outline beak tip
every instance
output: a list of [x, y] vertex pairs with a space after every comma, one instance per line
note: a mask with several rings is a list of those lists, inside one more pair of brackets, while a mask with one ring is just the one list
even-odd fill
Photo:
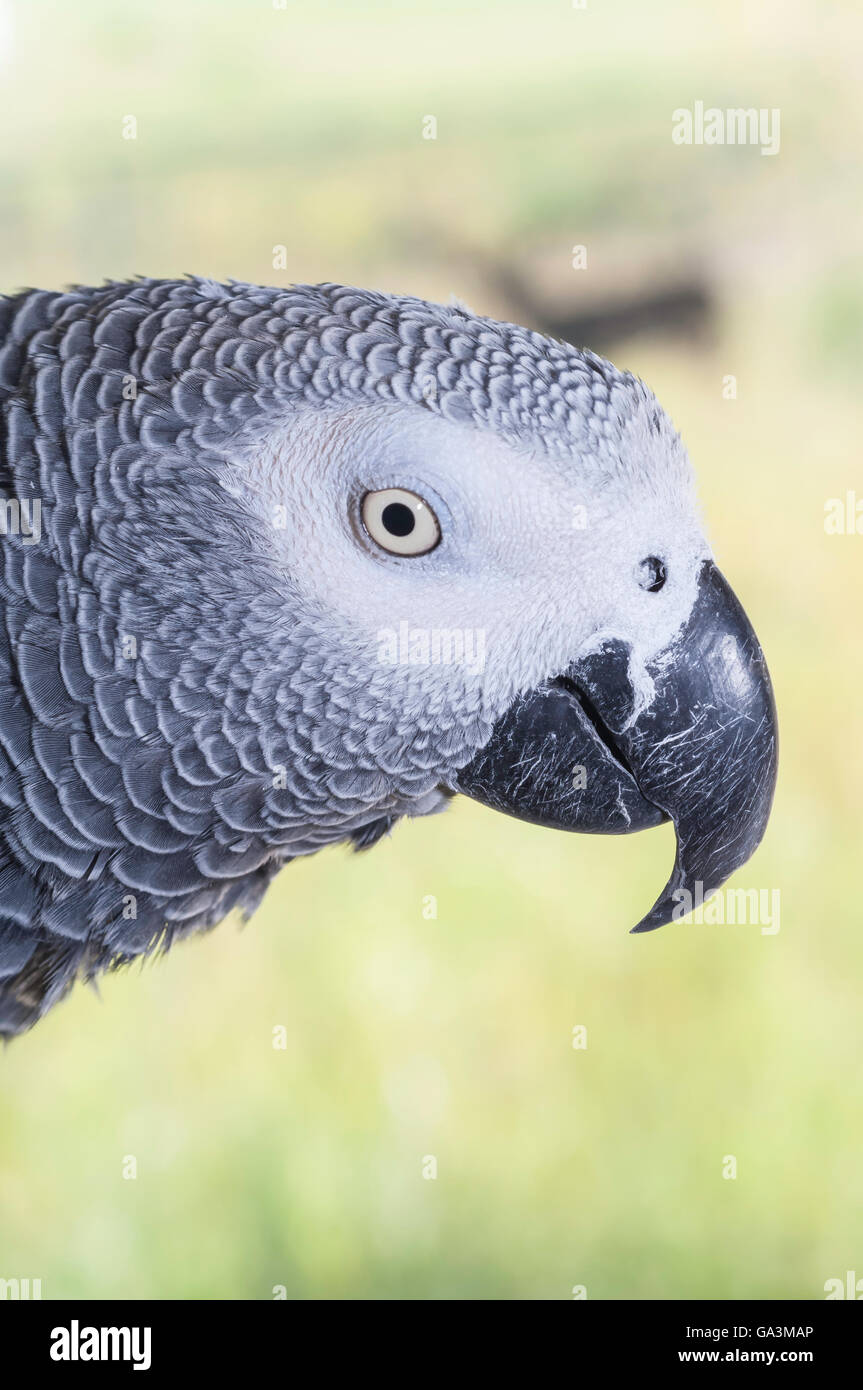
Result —
[[662, 926], [667, 924], [665, 920], [652, 920], [653, 914], [651, 913], [635, 926], [630, 929], [630, 934], [643, 934], [657, 930]]
[[675, 892], [680, 886], [679, 866], [676, 862], [674, 873], [662, 893], [645, 916], [630, 930], [630, 934], [642, 934], [655, 931], [662, 927], [671, 923], [679, 913], [678, 902]]

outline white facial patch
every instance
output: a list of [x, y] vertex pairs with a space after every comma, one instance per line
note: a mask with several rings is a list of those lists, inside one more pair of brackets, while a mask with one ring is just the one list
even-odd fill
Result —
[[[641, 708], [652, 698], [646, 664], [671, 642], [692, 609], [700, 563], [710, 555], [696, 513], [688, 459], [670, 427], [662, 434], [633, 424], [621, 432], [616, 448], [604, 437], [594, 448], [565, 457], [511, 445], [489, 430], [453, 423], [415, 407], [384, 405], [298, 415], [234, 476], [261, 525], [261, 539], [283, 565], [306, 622], [326, 619], [361, 662], [380, 663], [381, 634], [397, 634], [394, 676], [422, 686], [429, 699], [458, 699], [470, 686], [488, 711], [500, 711], [512, 698], [562, 670], [608, 637], [631, 644], [633, 683]], [[388, 554], [362, 524], [361, 509], [365, 494], [402, 488], [422, 499], [440, 527], [440, 541], [428, 554]], [[469, 662], [411, 660], [410, 651], [421, 651], [424, 633], [430, 651], [443, 635], [448, 647], [472, 654]], [[639, 579], [646, 557], [659, 557], [666, 579], [660, 592], [646, 592]]]

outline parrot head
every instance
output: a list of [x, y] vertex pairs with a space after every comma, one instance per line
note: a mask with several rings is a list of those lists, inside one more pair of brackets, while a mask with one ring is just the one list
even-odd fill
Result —
[[41, 545], [8, 535], [0, 599], [10, 635], [0, 650], [0, 694], [15, 712], [0, 716], [0, 749], [18, 744], [18, 762], [0, 774], [0, 872], [25, 906], [15, 913], [0, 899], [0, 1030], [12, 1031], [31, 1022], [73, 979], [219, 920], [232, 906], [250, 912], [282, 863], [340, 840], [368, 848], [401, 817], [430, 814], [460, 792], [494, 809], [555, 830], [621, 834], [673, 821], [678, 849], [669, 881], [635, 931], [661, 926], [698, 881], [708, 895], [751, 855], [766, 829], [776, 775], [776, 720], [769, 678], [758, 640], [704, 538], [688, 455], [667, 416], [642, 382], [593, 354], [460, 308], [332, 285], [279, 289], [191, 280], [147, 281], [53, 294], [33, 291], [0, 304], [3, 492], [44, 499]]
[[[352, 771], [362, 736], [373, 729], [385, 794], [420, 795], [415, 810], [433, 810], [436, 796], [458, 791], [514, 816], [561, 830], [622, 834], [673, 820], [679, 838], [676, 864], [665, 890], [635, 931], [660, 926], [696, 881], [715, 889], [752, 853], [764, 833], [776, 776], [775, 714], [767, 668], [750, 624], [714, 561], [698, 515], [691, 466], [679, 437], [652, 394], [640, 381], [596, 356], [460, 311], [402, 299], [396, 332], [421, 345], [408, 382], [395, 399], [369, 400], [366, 380], [359, 400], [325, 411], [300, 411], [247, 456], [243, 495], [263, 526], [279, 519], [272, 541], [295, 590], [292, 604], [324, 647], [338, 635], [337, 669], [351, 680], [330, 726], [335, 766]], [[367, 365], [391, 381], [399, 355], [385, 343]]]

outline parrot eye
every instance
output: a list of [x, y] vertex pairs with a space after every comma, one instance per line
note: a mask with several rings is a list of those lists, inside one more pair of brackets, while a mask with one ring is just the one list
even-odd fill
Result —
[[659, 592], [666, 582], [667, 572], [664, 562], [657, 557], [651, 556], [643, 560], [638, 567], [638, 580], [640, 587], [651, 593]]
[[416, 556], [426, 554], [435, 548], [441, 539], [441, 530], [436, 516], [430, 505], [414, 492], [400, 488], [389, 488], [364, 494], [361, 506], [362, 523], [373, 541], [388, 553], [404, 556]]

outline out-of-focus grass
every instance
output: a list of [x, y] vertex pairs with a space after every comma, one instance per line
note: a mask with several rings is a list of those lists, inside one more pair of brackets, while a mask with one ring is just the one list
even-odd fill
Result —
[[[851, 200], [843, 180], [845, 56], [826, 40], [811, 53], [788, 38], [809, 12], [799, 5], [779, 36], [745, 21], [753, 49], [741, 51], [742, 6], [724, 7], [713, 35], [697, 32], [691, 7], [622, 5], [615, 16], [554, 6], [389, 7], [277, 13], [253, 6], [160, 4], [128, 13], [90, 3], [73, 12], [37, 3], [22, 7], [19, 62], [3, 80], [25, 119], [17, 142], [0, 146], [0, 175], [10, 214], [0, 225], [8, 285], [189, 269], [260, 280], [346, 277], [424, 292], [462, 288], [445, 260], [426, 260], [436, 230], [511, 250], [522, 238], [561, 235], [563, 255], [589, 224], [598, 253], [607, 235], [660, 229], [706, 243], [717, 265], [732, 264], [715, 348], [698, 354], [641, 341], [615, 355], [652, 383], [690, 445], [718, 558], [751, 614], [772, 667], [781, 719], [781, 777], [767, 841], [734, 884], [781, 889], [781, 931], [679, 924], [639, 939], [626, 934], [662, 885], [674, 849], [668, 829], [616, 841], [545, 833], [459, 801], [445, 816], [408, 825], [364, 857], [337, 850], [289, 866], [247, 930], [228, 924], [157, 963], [103, 981], [101, 1003], [83, 988], [0, 1060], [0, 1277], [42, 1277], [44, 1296], [270, 1297], [275, 1284], [300, 1297], [565, 1297], [579, 1283], [594, 1297], [821, 1297], [825, 1280], [861, 1266], [861, 1043], [861, 586], [863, 538], [825, 536], [824, 500], [862, 486], [859, 456], [860, 272], [845, 225], [814, 235], [809, 176], [836, 210]], [[666, 136], [672, 109], [695, 100], [774, 106], [772, 82], [782, 88], [784, 149], [773, 166], [754, 151], [675, 151]], [[139, 112], [141, 135], [134, 149], [118, 138], [122, 114]], [[420, 116], [438, 110], [439, 142], [418, 140]], [[271, 271], [270, 248], [288, 244], [289, 273]], [[756, 274], [754, 245], [780, 248]], [[737, 1157], [738, 1179], [722, 1179], [724, 1156]], [[588, 1028], [587, 1050], [570, 1046], [577, 1024]], [[722, 398], [725, 375], [737, 376], [737, 400]], [[424, 1156], [437, 1157], [437, 1180], [423, 1180]], [[127, 1155], [137, 1158], [137, 1179], [122, 1178]], [[437, 898], [437, 919], [422, 915], [427, 894]]]
[[[5, 69], [0, 247], [7, 284], [183, 271], [273, 280], [376, 277], [382, 284], [404, 274], [413, 288], [449, 294], [452, 248], [522, 249], [535, 237], [560, 237], [563, 268], [571, 241], [589, 239], [600, 261], [608, 236], [654, 230], [685, 246], [690, 234], [755, 233], [785, 217], [817, 225], [822, 255], [837, 238], [859, 247], [855, 174], [862, 126], [855, 55], [863, 29], [852, 0], [842, 4], [732, 3], [707, 11], [684, 0], [646, 6], [638, 0], [575, 9], [564, 0], [480, 0], [423, 5], [409, 0], [272, 5], [266, 0], [167, 0], [119, 11], [110, 0], [90, 0], [73, 8], [54, 0], [18, 4], [17, 60]], [[672, 111], [697, 99], [723, 106], [782, 107], [783, 154], [773, 158], [732, 147], [680, 148], [670, 138]], [[273, 274], [272, 245], [287, 246], [288, 268]], [[438, 139], [422, 140], [422, 119], [431, 113], [438, 120]], [[137, 140], [121, 138], [126, 115], [138, 119]]]

